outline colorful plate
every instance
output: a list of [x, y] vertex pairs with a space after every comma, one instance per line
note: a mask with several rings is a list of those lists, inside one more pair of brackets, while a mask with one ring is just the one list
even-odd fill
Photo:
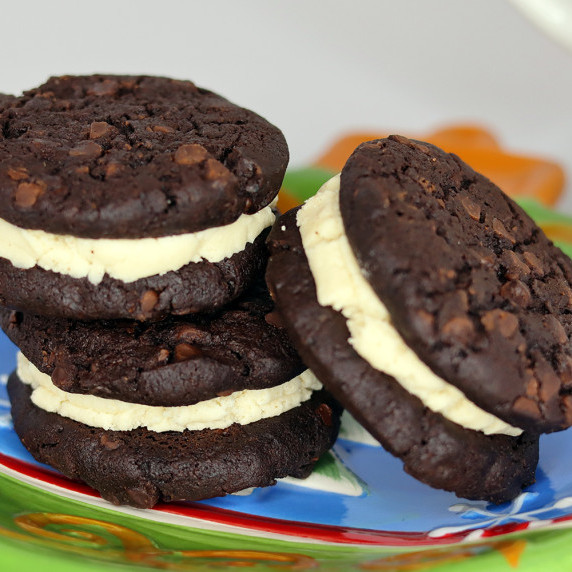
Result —
[[[402, 471], [401, 463], [382, 450], [350, 417], [344, 418], [343, 431], [331, 454], [325, 455], [314, 475], [306, 481], [287, 479], [272, 487], [202, 502], [172, 504], [144, 510], [112, 506], [87, 487], [71, 481], [33, 460], [18, 440], [12, 428], [5, 386], [7, 375], [15, 365], [16, 348], [2, 335], [0, 339], [0, 569], [4, 571], [50, 570], [67, 571], [126, 570], [145, 567], [173, 570], [208, 570], [220, 567], [246, 567], [256, 570], [276, 569], [373, 570], [503, 570], [572, 569], [572, 529], [572, 486], [572, 431], [542, 437], [537, 482], [512, 502], [497, 506], [463, 500], [420, 484]], [[524, 206], [543, 224], [569, 232], [571, 220], [530, 202]], [[561, 241], [561, 246], [570, 254], [571, 244]]]

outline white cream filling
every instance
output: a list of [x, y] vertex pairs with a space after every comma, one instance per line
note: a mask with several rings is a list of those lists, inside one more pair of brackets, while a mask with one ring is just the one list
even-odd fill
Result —
[[17, 374], [21, 381], [33, 388], [31, 399], [36, 406], [46, 411], [55, 413], [93, 427], [98, 427], [108, 430], [125, 431], [143, 427], [155, 432], [212, 429], [223, 429], [235, 423], [243, 425], [279, 415], [298, 406], [309, 399], [313, 391], [321, 389], [322, 385], [310, 370], [306, 370], [291, 380], [280, 385], [266, 389], [237, 391], [227, 396], [214, 398], [191, 405], [170, 407], [142, 405], [88, 395], [67, 393], [56, 387], [51, 380], [50, 376], [40, 371], [19, 352], [17, 359]]
[[7, 259], [17, 268], [28, 269], [36, 266], [75, 278], [86, 278], [94, 284], [99, 284], [105, 274], [127, 283], [143, 278], [177, 270], [189, 263], [203, 261], [218, 262], [244, 249], [247, 243], [252, 243], [262, 231], [273, 224], [275, 216], [270, 205], [251, 215], [243, 214], [233, 223], [192, 233], [152, 238], [130, 239], [92, 239], [53, 234], [40, 230], [22, 229], [0, 218], [0, 257]]
[[435, 374], [405, 342], [392, 324], [389, 313], [361, 272], [345, 233], [339, 206], [339, 193], [340, 179], [339, 174], [327, 182], [314, 197], [307, 201], [297, 214], [297, 221], [304, 248], [316, 286], [318, 300], [321, 306], [329, 306], [342, 313], [346, 319], [350, 337], [349, 341], [359, 355], [374, 368], [391, 376], [410, 393], [418, 397], [429, 409], [466, 428], [489, 434], [503, 434], [516, 436], [522, 433], [521, 429], [513, 427], [475, 405], [458, 389]]

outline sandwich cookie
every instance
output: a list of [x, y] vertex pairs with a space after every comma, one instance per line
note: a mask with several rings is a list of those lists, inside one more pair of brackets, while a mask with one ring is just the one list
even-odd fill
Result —
[[[301, 478], [308, 476], [319, 457], [331, 447], [338, 433], [341, 408], [309, 370], [305, 369], [282, 330], [273, 324], [272, 303], [258, 292], [234, 304], [226, 313], [192, 323], [189, 318], [140, 324], [130, 330], [126, 324], [86, 323], [53, 320], [53, 330], [36, 318], [14, 313], [6, 331], [21, 344], [18, 367], [8, 382], [15, 431], [35, 458], [56, 468], [70, 478], [82, 480], [99, 491], [103, 497], [115, 503], [149, 507], [160, 501], [196, 500], [274, 483], [275, 479], [290, 475]], [[30, 333], [33, 326], [39, 326], [37, 335]]]
[[[301, 208], [280, 218], [269, 238], [271, 254], [267, 279], [283, 321], [303, 359], [339, 400], [389, 451], [403, 460], [406, 471], [423, 481], [466, 498], [503, 502], [512, 498], [533, 481], [538, 455], [538, 431], [567, 427], [566, 397], [566, 296], [570, 264], [525, 214], [497, 188], [460, 161], [432, 146], [393, 137], [359, 146], [342, 171]], [[551, 381], [541, 382], [546, 362], [551, 362], [560, 390], [549, 392]], [[468, 372], [480, 378], [480, 384], [471, 390], [459, 379]], [[532, 415], [519, 398], [531, 399], [538, 405]], [[538, 359], [537, 354], [550, 347], [554, 351]], [[542, 268], [544, 287], [536, 283]], [[533, 393], [530, 380], [533, 375], [538, 381]], [[512, 386], [504, 380], [512, 375]], [[409, 334], [417, 328], [418, 338]], [[550, 416], [558, 408], [562, 413]]]
[[189, 82], [141, 76], [52, 77], [46, 84], [19, 97], [0, 100], [0, 254], [0, 304], [38, 314], [83, 319], [134, 318], [140, 320], [211, 310], [225, 305], [244, 291], [263, 267], [265, 260], [264, 234], [274, 221], [271, 203], [279, 189], [288, 160], [288, 149], [281, 132], [261, 117]]

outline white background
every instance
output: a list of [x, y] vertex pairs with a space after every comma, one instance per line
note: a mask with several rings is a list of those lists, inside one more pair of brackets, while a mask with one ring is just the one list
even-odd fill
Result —
[[[349, 130], [361, 129], [423, 134], [434, 128], [454, 122], [476, 122], [495, 131], [503, 144], [517, 152], [544, 154], [562, 163], [572, 182], [572, 53], [553, 42], [505, 0], [358, 0], [341, 2], [333, 0], [203, 0], [71, 1], [67, 0], [6, 2], [0, 1], [1, 92], [18, 93], [43, 82], [50, 75], [100, 72], [157, 74], [192, 80], [264, 115], [284, 131], [291, 150], [291, 165], [303, 165], [320, 153], [330, 140]], [[572, 214], [572, 183], [559, 208]]]

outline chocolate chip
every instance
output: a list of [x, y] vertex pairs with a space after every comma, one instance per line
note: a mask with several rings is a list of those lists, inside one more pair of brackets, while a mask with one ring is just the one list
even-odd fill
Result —
[[69, 155], [73, 157], [84, 157], [90, 159], [96, 158], [102, 155], [103, 149], [100, 145], [92, 141], [82, 141], [77, 145], [69, 151]]
[[315, 410], [317, 415], [321, 418], [322, 422], [328, 427], [332, 426], [332, 419], [333, 413], [331, 408], [327, 404], [323, 403]]
[[174, 155], [174, 162], [180, 165], [192, 165], [203, 162], [211, 156], [207, 150], [202, 146], [198, 144], [185, 144], [178, 148]]
[[111, 125], [106, 122], [92, 122], [90, 126], [90, 139], [96, 139], [107, 135], [116, 129]]
[[29, 174], [26, 168], [20, 166], [18, 167], [9, 167], [7, 170], [7, 174], [9, 178], [15, 181], [18, 181], [29, 178]]
[[142, 312], [146, 313], [146, 314], [152, 311], [156, 305], [159, 299], [159, 296], [157, 292], [153, 290], [146, 290], [140, 298], [140, 304]]
[[174, 351], [174, 361], [179, 362], [198, 357], [203, 354], [202, 350], [198, 346], [183, 342], [176, 345]]
[[481, 211], [481, 207], [476, 203], [467, 195], [461, 195], [459, 199], [463, 207], [467, 213], [473, 220], [478, 221], [480, 220]]
[[53, 371], [51, 375], [52, 382], [59, 388], [65, 391], [73, 386], [73, 377], [71, 373], [68, 369], [61, 367], [56, 367]]
[[515, 334], [519, 326], [518, 318], [514, 315], [508, 312], [499, 309], [495, 309], [487, 312], [482, 316], [481, 321], [487, 331], [498, 331], [504, 338], [509, 338]]
[[17, 188], [14, 197], [14, 201], [17, 206], [23, 208], [30, 208], [35, 204], [38, 198], [46, 188], [45, 184], [32, 183], [26, 182], [21, 182]]
[[523, 282], [519, 280], [510, 280], [501, 287], [500, 292], [501, 296], [508, 299], [516, 305], [525, 308], [531, 303], [531, 293], [527, 285]]

